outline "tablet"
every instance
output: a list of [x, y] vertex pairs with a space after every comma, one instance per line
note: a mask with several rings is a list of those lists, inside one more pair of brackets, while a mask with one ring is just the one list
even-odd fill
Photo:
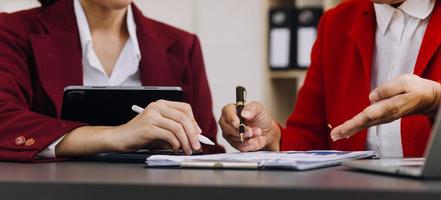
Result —
[[151, 103], [161, 99], [166, 100], [184, 102], [184, 93], [181, 87], [106, 87], [88, 86], [69, 86], [64, 89], [64, 92], [61, 118], [67, 120], [88, 123], [89, 125], [96, 126], [115, 126], [124, 124], [134, 118], [137, 114], [131, 110], [132, 105], [137, 105], [144, 108], [148, 106]]

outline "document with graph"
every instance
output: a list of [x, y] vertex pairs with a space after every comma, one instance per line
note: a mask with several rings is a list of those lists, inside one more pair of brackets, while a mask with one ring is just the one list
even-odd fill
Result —
[[147, 167], [158, 168], [213, 168], [248, 169], [274, 169], [297, 170], [307, 170], [319, 168], [339, 165], [341, 162], [353, 159], [358, 159], [371, 157], [375, 155], [373, 151], [354, 151], [350, 152], [338, 151], [299, 151], [271, 152], [259, 151], [259, 152], [215, 154], [211, 155], [182, 156], [160, 155], [154, 155], [146, 159]]

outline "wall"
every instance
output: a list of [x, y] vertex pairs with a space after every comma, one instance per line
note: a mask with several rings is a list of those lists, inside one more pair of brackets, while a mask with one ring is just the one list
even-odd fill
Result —
[[[268, 4], [267, 0], [160, 0], [138, 0], [136, 2], [147, 16], [172, 24], [176, 26], [195, 33], [200, 37], [204, 52], [206, 67], [214, 101], [214, 111], [217, 119], [219, 119], [222, 107], [228, 103], [232, 103], [235, 99], [235, 86], [242, 85], [246, 87], [248, 91], [248, 99], [263, 101], [267, 105], [268, 99], [265, 95], [268, 89], [266, 63], [266, 46], [265, 42], [266, 32], [266, 16]], [[226, 145], [229, 151], [233, 150], [225, 141], [221, 142]], [[219, 130], [219, 140], [223, 139]]]
[[[216, 119], [220, 119], [221, 107], [235, 100], [235, 86], [242, 85], [248, 89], [248, 99], [261, 101], [268, 105], [269, 98], [264, 94], [268, 94], [268, 77], [266, 67], [266, 17], [268, 5], [268, 0], [152, 0], [135, 0], [140, 9], [148, 16], [197, 34], [200, 38], [204, 52], [207, 72], [209, 79], [214, 101], [214, 110]], [[27, 8], [39, 5], [34, 0], [19, 0], [15, 1], [5, 0], [0, 0], [0, 11], [12, 11], [23, 8]], [[223, 139], [219, 130], [219, 140], [226, 146], [228, 151], [234, 151]]]
[[12, 12], [17, 10], [30, 8], [33, 7], [39, 6], [39, 4], [37, 1], [33, 0], [0, 0], [0, 11], [5, 12]]

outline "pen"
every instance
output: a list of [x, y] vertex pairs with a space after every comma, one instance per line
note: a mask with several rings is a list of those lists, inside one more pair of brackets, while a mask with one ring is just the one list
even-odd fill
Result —
[[[211, 145], [215, 145], [215, 143], [213, 142], [208, 138], [202, 135], [198, 135], [198, 138], [199, 142], [203, 143], [204, 144]], [[131, 107], [132, 111], [133, 111], [137, 113], [141, 113], [145, 110], [139, 106], [135, 105], [134, 105]]]
[[236, 111], [238, 118], [239, 116], [240, 122], [239, 129], [240, 139], [243, 144], [244, 141], [245, 125], [243, 117], [242, 118], [241, 113], [244, 107], [246, 102], [245, 103], [246, 94], [246, 90], [244, 87], [240, 86], [239, 86], [237, 87], [236, 88]]

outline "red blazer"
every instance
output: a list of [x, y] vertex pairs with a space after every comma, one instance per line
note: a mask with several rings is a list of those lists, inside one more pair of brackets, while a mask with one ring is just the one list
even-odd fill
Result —
[[[60, 119], [60, 112], [64, 87], [71, 85], [83, 85], [82, 52], [72, 0], [59, 0], [53, 5], [46, 8], [37, 8], [10, 14], [0, 14], [0, 160], [17, 161], [35, 161], [35, 155], [54, 141], [68, 132], [84, 124]], [[181, 86], [186, 94], [186, 101], [192, 105], [196, 119], [206, 135], [212, 140], [216, 140], [217, 125], [214, 119], [212, 111], [212, 100], [206, 76], [200, 44], [196, 36], [147, 18], [133, 5], [134, 18], [137, 25], [137, 32], [142, 58], [139, 66], [142, 84], [146, 86]], [[224, 152], [223, 148], [219, 146], [209, 148], [204, 145], [204, 152]]]
[[[282, 150], [300, 150], [323, 149], [348, 150], [349, 151], [366, 149], [367, 130], [364, 130], [349, 139], [333, 142], [330, 138], [330, 130], [328, 124], [335, 127], [350, 119], [371, 104], [368, 97], [371, 90], [370, 86], [371, 80], [371, 70], [375, 41], [376, 21], [373, 3], [369, 0], [350, 0], [327, 12], [322, 19], [319, 28], [318, 38], [312, 51], [312, 62], [303, 87], [299, 92], [298, 99], [294, 112], [287, 122], [287, 128], [282, 130], [282, 137], [281, 146]], [[441, 51], [440, 47], [441, 39], [441, 1], [437, 0], [436, 5], [430, 20], [418, 57], [414, 73], [424, 78], [437, 81], [441, 80]], [[422, 156], [431, 130], [431, 121], [427, 116], [414, 115], [402, 118], [401, 128], [403, 152], [405, 157]]]

